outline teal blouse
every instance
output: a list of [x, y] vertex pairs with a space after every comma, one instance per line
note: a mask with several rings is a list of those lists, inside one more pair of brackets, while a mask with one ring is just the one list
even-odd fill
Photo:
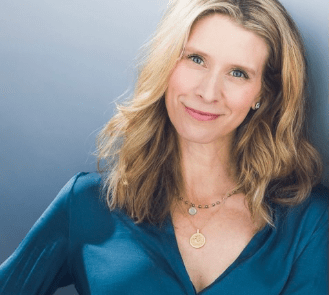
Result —
[[[132, 294], [136, 295], [157, 294], [196, 294], [195, 290], [186, 270], [178, 248], [170, 216], [162, 228], [146, 223], [136, 224], [121, 210], [109, 211], [101, 197], [101, 176], [95, 173], [79, 173], [70, 180], [35, 224], [13, 254], [0, 266], [0, 295], [16, 295], [53, 294], [57, 288], [73, 284], [79, 294]], [[309, 198], [300, 205], [293, 207], [273, 206], [275, 228], [267, 226], [256, 234], [235, 261], [209, 286], [200, 293], [205, 295], [226, 294], [278, 295], [276, 294], [323, 295], [328, 294], [328, 251], [328, 190], [322, 186], [317, 186], [312, 192]]]

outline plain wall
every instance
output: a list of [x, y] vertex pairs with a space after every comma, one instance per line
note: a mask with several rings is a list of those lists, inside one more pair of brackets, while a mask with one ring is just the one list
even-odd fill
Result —
[[[126, 90], [132, 88], [134, 59], [139, 48], [154, 30], [166, 4], [166, 0], [128, 0], [112, 1], [60, 0], [52, 1], [46, 0], [18, 1], [2, 0], [0, 6], [0, 185], [0, 264], [4, 261], [15, 249], [38, 218], [51, 202], [65, 183], [75, 174], [80, 171], [95, 171], [94, 144], [96, 134], [114, 113], [114, 100]], [[321, 0], [308, 1], [284, 0], [282, 2], [298, 24], [305, 41], [310, 69], [310, 101], [309, 116], [310, 134], [312, 141], [320, 151], [326, 163], [328, 163], [328, 63], [328, 44], [327, 1]], [[73, 287], [59, 290], [56, 294], [77, 294]], [[328, 179], [328, 169], [324, 176]], [[328, 183], [324, 177], [323, 182]]]

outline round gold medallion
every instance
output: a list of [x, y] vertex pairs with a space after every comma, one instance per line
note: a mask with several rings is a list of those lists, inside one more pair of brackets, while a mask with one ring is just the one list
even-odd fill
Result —
[[205, 245], [205, 239], [204, 235], [202, 235], [199, 231], [198, 229], [197, 232], [198, 233], [193, 234], [190, 239], [190, 245], [195, 248], [200, 248]]

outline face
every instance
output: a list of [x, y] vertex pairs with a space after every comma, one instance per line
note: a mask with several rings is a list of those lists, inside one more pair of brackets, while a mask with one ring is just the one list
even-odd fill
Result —
[[263, 70], [268, 54], [267, 45], [262, 38], [238, 25], [228, 17], [220, 14], [214, 14], [198, 21], [193, 26], [182, 57], [177, 63], [169, 79], [169, 83], [165, 95], [166, 108], [170, 119], [178, 133], [180, 139], [202, 144], [219, 143], [232, 139], [238, 126], [242, 123], [250, 110], [259, 101], [261, 88]]

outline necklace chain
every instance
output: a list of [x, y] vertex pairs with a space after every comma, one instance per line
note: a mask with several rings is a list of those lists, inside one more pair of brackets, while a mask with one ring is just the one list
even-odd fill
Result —
[[[191, 217], [187, 217], [191, 225], [195, 228], [196, 228], [196, 233], [193, 234], [190, 238], [190, 245], [194, 248], [198, 249], [204, 246], [206, 242], [205, 236], [200, 232], [209, 222], [214, 216], [217, 212], [218, 211], [217, 209], [201, 228], [195, 226], [190, 218]], [[186, 204], [191, 206], [188, 210], [189, 215], [195, 215], [197, 212], [196, 207], [197, 206], [197, 208], [202, 209], [202, 208], [206, 209], [210, 207], [209, 205], [203, 205], [205, 206], [200, 205], [195, 205], [195, 204], [184, 199], [180, 197], [179, 200], [184, 201], [185, 205]], [[231, 191], [231, 192], [227, 193], [225, 197], [223, 197], [221, 201], [215, 201], [217, 202], [211, 204], [211, 208], [221, 204], [228, 198], [237, 193], [237, 189], [236, 188]]]
[[219, 205], [228, 198], [237, 192], [237, 190], [236, 188], [234, 189], [228, 193], [226, 195], [222, 200], [219, 200], [215, 202], [210, 204], [202, 205], [201, 204], [197, 205], [194, 203], [187, 200], [182, 197], [179, 197], [179, 200], [184, 202], [186, 205], [190, 205], [190, 207], [188, 210], [189, 214], [191, 215], [195, 215], [197, 212], [197, 208], [200, 209], [207, 209], [213, 207], [214, 207], [217, 205]]

